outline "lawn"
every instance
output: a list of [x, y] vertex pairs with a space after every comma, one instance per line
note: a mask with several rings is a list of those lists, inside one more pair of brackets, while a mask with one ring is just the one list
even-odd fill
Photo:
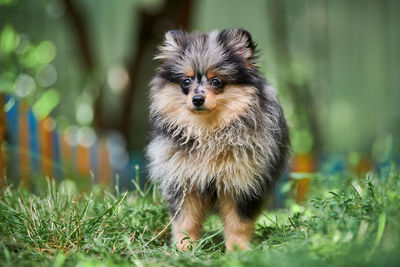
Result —
[[257, 222], [251, 250], [245, 251], [225, 252], [223, 243], [222, 224], [216, 216], [211, 216], [206, 223], [202, 240], [190, 252], [180, 252], [171, 246], [169, 231], [153, 241], [150, 240], [170, 221], [166, 205], [153, 185], [143, 186], [134, 192], [119, 192], [118, 187], [112, 190], [106, 190], [100, 186], [94, 186], [90, 192], [78, 193], [73, 181], [65, 181], [59, 184], [48, 182], [47, 189], [35, 194], [28, 192], [20, 187], [8, 186], [3, 188], [0, 194], [0, 265], [31, 266], [115, 266], [184, 266], [188, 265], [211, 266], [400, 266], [400, 173], [394, 165], [390, 170], [383, 171], [379, 174], [368, 174], [360, 177], [344, 173], [332, 176], [324, 175], [313, 175], [308, 200], [300, 206], [290, 199], [296, 179], [286, 183], [281, 187], [287, 197], [283, 208], [264, 212]]

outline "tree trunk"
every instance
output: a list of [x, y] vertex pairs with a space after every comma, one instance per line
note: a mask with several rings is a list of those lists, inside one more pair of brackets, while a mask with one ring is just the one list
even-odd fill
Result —
[[158, 13], [151, 13], [146, 10], [140, 10], [140, 18], [138, 34], [137, 38], [133, 40], [138, 43], [136, 52], [132, 57], [128, 66], [128, 72], [130, 76], [130, 83], [127, 89], [126, 96], [123, 101], [121, 118], [118, 129], [123, 135], [127, 141], [128, 147], [131, 147], [130, 136], [130, 128], [132, 121], [132, 103], [134, 102], [135, 92], [135, 87], [137, 83], [139, 69], [143, 62], [152, 60], [152, 58], [143, 58], [146, 47], [156, 47], [161, 41], [162, 37], [165, 32], [171, 29], [177, 29], [188, 30], [189, 22], [193, 1], [191, 0], [182, 1], [176, 0], [165, 1], [165, 3]]
[[316, 156], [320, 154], [321, 146], [321, 140], [317, 117], [317, 113], [313, 96], [310, 90], [310, 83], [306, 81], [300, 84], [295, 83], [290, 79], [293, 77], [291, 65], [292, 59], [289, 47], [287, 21], [285, 1], [279, 0], [270, 0], [268, 8], [268, 16], [270, 20], [270, 30], [278, 66], [278, 72], [279, 78], [282, 83], [287, 89], [290, 95], [294, 108], [294, 114], [303, 114], [306, 116], [313, 141], [312, 153]]
[[66, 10], [67, 16], [70, 18], [71, 24], [76, 35], [80, 50], [82, 57], [82, 65], [90, 71], [93, 67], [93, 59], [90, 47], [87, 33], [85, 17], [80, 13], [79, 9], [77, 9], [72, 0], [63, 0]]

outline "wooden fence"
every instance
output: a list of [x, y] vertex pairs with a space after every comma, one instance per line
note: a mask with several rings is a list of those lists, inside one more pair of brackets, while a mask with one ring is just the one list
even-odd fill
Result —
[[[35, 116], [31, 108], [26, 104], [9, 95], [0, 94], [0, 106], [2, 110], [0, 114], [0, 180], [4, 180], [6, 176], [22, 181], [25, 187], [29, 188], [31, 181], [35, 175], [45, 175], [59, 180], [77, 175], [81, 177], [92, 177], [95, 183], [102, 183], [108, 185], [115, 183], [115, 178], [119, 177], [120, 182], [126, 185], [130, 183], [134, 173], [132, 166], [136, 164], [130, 157], [121, 141], [121, 137], [114, 133], [99, 137], [88, 128], [71, 127], [61, 133], [53, 119], [49, 117], [39, 120]], [[6, 107], [4, 112], [3, 107]]]
[[[119, 177], [119, 183], [125, 185], [125, 188], [132, 188], [130, 181], [134, 176], [133, 166], [142, 162], [129, 157], [123, 145], [119, 140], [120, 136], [111, 134], [103, 137], [91, 137], [91, 142], [85, 142], [76, 137], [77, 133], [80, 129], [76, 127], [72, 127], [63, 132], [59, 130], [53, 119], [49, 117], [38, 121], [31, 108], [26, 104], [9, 95], [0, 94], [0, 107], [6, 106], [6, 111], [0, 112], [0, 142], [2, 149], [0, 149], [0, 180], [4, 180], [6, 174], [14, 181], [22, 181], [24, 186], [29, 189], [33, 179], [38, 175], [51, 177], [60, 180], [65, 178], [78, 176], [84, 179], [93, 176], [93, 182], [108, 185], [113, 185], [117, 176]], [[308, 156], [299, 156], [294, 159], [292, 169], [301, 172], [308, 172], [315, 171], [315, 164], [313, 158]], [[296, 199], [299, 203], [304, 200], [308, 191], [309, 183], [309, 177], [296, 182]]]
[[[58, 180], [75, 177], [84, 178], [92, 177], [94, 183], [99, 183], [107, 185], [114, 185], [118, 176], [118, 185], [130, 190], [134, 188], [131, 179], [135, 176], [134, 165], [144, 166], [143, 153], [139, 155], [128, 154], [121, 136], [115, 133], [111, 133], [105, 136], [97, 137], [93, 130], [86, 128], [70, 127], [66, 130], [61, 132], [52, 118], [48, 117], [41, 120], [37, 119], [29, 106], [10, 95], [0, 94], [0, 186], [4, 184], [4, 180], [7, 175], [13, 180], [22, 181], [24, 186], [29, 189], [33, 179], [38, 175], [51, 177]], [[299, 173], [311, 173], [317, 171], [319, 163], [312, 155], [294, 155], [292, 159], [291, 171]], [[310, 176], [295, 181], [294, 196], [297, 202], [303, 202], [307, 197], [311, 180]], [[353, 171], [360, 174], [370, 170], [372, 166], [370, 159], [363, 159], [353, 167]], [[322, 160], [329, 162], [334, 162], [333, 167], [328, 172], [332, 173], [342, 171], [347, 168], [345, 157], [338, 160]]]

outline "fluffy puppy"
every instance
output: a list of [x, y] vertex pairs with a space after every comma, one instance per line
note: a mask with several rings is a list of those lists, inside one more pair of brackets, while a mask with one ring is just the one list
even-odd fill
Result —
[[165, 40], [160, 48], [160, 52], [155, 58], [161, 62], [151, 83], [151, 97], [150, 116], [153, 132], [152, 139], [147, 149], [150, 177], [158, 182], [173, 216], [178, 209], [186, 185], [186, 197], [177, 217], [173, 223], [173, 237], [178, 248], [186, 250], [189, 244], [185, 231], [192, 241], [198, 240], [201, 234], [202, 222], [210, 211], [216, 210], [223, 220], [227, 250], [231, 250], [236, 246], [242, 249], [248, 247], [251, 237], [255, 220], [259, 214], [264, 203], [283, 171], [287, 162], [289, 146], [289, 138], [287, 125], [276, 95], [276, 91], [261, 77], [257, 67], [256, 46], [248, 32], [241, 29], [233, 29], [206, 33], [186, 33], [179, 31], [170, 31], [165, 34]]

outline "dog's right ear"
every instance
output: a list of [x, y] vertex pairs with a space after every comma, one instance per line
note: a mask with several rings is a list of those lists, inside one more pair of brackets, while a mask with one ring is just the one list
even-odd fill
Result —
[[171, 30], [167, 32], [166, 32], [163, 43], [162, 44], [159, 48], [160, 52], [154, 59], [161, 60], [165, 60], [176, 57], [181, 51], [185, 43], [185, 33], [179, 30]]

